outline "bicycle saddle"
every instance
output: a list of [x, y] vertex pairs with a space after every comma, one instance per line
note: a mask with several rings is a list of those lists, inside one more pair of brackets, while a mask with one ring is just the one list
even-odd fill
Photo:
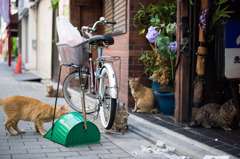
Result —
[[102, 40], [102, 42], [103, 40], [106, 45], [110, 45], [114, 44], [114, 39], [112, 37], [105, 35], [95, 35], [94, 37], [93, 35], [89, 41], [90, 44], [95, 45], [100, 41]]

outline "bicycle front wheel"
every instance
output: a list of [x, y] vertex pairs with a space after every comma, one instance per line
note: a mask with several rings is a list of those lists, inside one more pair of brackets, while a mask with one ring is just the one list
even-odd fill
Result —
[[[82, 114], [82, 110], [81, 93], [80, 89], [79, 72], [77, 71], [70, 73], [65, 79], [63, 83], [63, 94], [66, 101], [72, 109], [73, 109], [78, 112], [81, 112]], [[95, 112], [96, 108], [94, 101], [92, 104], [92, 102], [90, 103], [86, 103], [86, 113], [91, 113]], [[84, 76], [83, 79], [83, 84], [84, 82], [87, 86], [87, 76]]]
[[117, 102], [116, 104], [116, 99], [111, 98], [110, 93], [110, 89], [109, 74], [106, 68], [104, 67], [101, 72], [101, 75], [99, 87], [99, 99], [101, 104], [100, 111], [100, 116], [102, 124], [105, 129], [111, 129], [115, 119], [116, 108]]

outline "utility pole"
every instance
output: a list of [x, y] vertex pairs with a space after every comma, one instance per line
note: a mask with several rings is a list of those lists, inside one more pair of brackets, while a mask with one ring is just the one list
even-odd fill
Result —
[[11, 0], [9, 0], [9, 18], [8, 33], [8, 56], [9, 54], [8, 59], [8, 65], [10, 68], [11, 64]]

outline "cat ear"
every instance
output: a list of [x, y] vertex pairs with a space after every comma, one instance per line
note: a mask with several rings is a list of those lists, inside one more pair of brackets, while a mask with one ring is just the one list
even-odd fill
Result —
[[65, 105], [62, 105], [61, 108], [61, 112], [65, 111], [66, 109], [65, 110]]
[[132, 80], [134, 78], [130, 77], [129, 76], [129, 80]]
[[64, 109], [64, 106], [65, 105], [61, 106], [61, 113]]

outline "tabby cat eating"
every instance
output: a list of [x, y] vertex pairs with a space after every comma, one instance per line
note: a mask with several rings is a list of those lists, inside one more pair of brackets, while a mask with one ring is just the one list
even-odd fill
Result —
[[[42, 136], [46, 133], [43, 127], [43, 122], [50, 122], [53, 118], [54, 111], [54, 107], [46, 103], [40, 102], [40, 101], [33, 98], [26, 97], [22, 96], [15, 95], [2, 99], [0, 99], [0, 105], [2, 105], [3, 110], [7, 117], [6, 121], [5, 122], [5, 126], [8, 131], [11, 135], [16, 135], [17, 133], [12, 130], [11, 127], [17, 131], [19, 133], [24, 133], [24, 130], [19, 129], [17, 125], [19, 121], [20, 120], [29, 121], [33, 121], [35, 125], [35, 128], [36, 132], [40, 132]], [[56, 108], [55, 118], [59, 118], [69, 112], [68, 107], [68, 105], [63, 106], [59, 107]]]
[[231, 125], [234, 116], [237, 112], [235, 106], [232, 99], [231, 99], [225, 103], [221, 106], [215, 103], [210, 103], [203, 106], [199, 109], [195, 118], [190, 124], [190, 126], [195, 126], [200, 125], [206, 128], [216, 127], [220, 127], [227, 131], [231, 131], [230, 125]]

